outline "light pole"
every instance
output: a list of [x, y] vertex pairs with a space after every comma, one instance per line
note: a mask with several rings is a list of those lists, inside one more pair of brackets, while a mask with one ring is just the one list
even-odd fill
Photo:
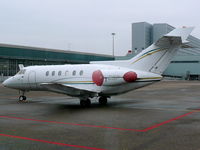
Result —
[[114, 42], [116, 33], [111, 33], [113, 39], [112, 44], [112, 55], [114, 58], [114, 48], [115, 44], [114, 46], [115, 43]]

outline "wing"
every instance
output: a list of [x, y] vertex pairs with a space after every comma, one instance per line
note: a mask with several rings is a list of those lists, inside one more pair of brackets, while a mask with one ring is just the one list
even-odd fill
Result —
[[85, 96], [89, 97], [93, 97], [97, 95], [98, 93], [98, 91], [94, 89], [88, 88], [86, 90], [86, 87], [82, 87], [65, 84], [53, 83], [43, 83], [39, 85], [45, 88], [49, 91], [55, 92], [57, 93], [66, 94], [70, 96], [81, 97]]

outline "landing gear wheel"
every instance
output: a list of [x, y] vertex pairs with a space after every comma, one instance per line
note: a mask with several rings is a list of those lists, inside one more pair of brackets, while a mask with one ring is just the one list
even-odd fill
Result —
[[83, 107], [90, 107], [91, 103], [90, 99], [85, 99], [87, 100], [80, 100], [80, 105]]
[[26, 100], [26, 96], [21, 95], [20, 97], [19, 95], [19, 102], [25, 102]]
[[99, 100], [99, 104], [102, 105], [106, 105], [107, 103], [107, 97], [100, 97]]

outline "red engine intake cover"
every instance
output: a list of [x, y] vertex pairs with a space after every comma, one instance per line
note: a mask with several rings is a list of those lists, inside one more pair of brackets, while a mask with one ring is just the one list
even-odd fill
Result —
[[137, 80], [137, 74], [134, 72], [130, 71], [130, 72], [125, 73], [123, 77], [126, 82], [133, 82]]
[[103, 84], [104, 78], [104, 77], [101, 71], [99, 70], [95, 71], [94, 71], [92, 75], [92, 79], [94, 83], [98, 86], [101, 86]]

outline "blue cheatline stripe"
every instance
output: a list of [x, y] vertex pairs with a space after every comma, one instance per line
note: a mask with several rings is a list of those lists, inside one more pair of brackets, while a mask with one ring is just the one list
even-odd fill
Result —
[[95, 84], [93, 83], [62, 83], [65, 84]]
[[[143, 82], [146, 81], [144, 82], [151, 81], [159, 81], [163, 78], [161, 77], [147, 77], [145, 78], [139, 78], [135, 81], [138, 82]], [[64, 82], [59, 84], [96, 84], [91, 81], [70, 81], [72, 82], [68, 81], [70, 82]]]

